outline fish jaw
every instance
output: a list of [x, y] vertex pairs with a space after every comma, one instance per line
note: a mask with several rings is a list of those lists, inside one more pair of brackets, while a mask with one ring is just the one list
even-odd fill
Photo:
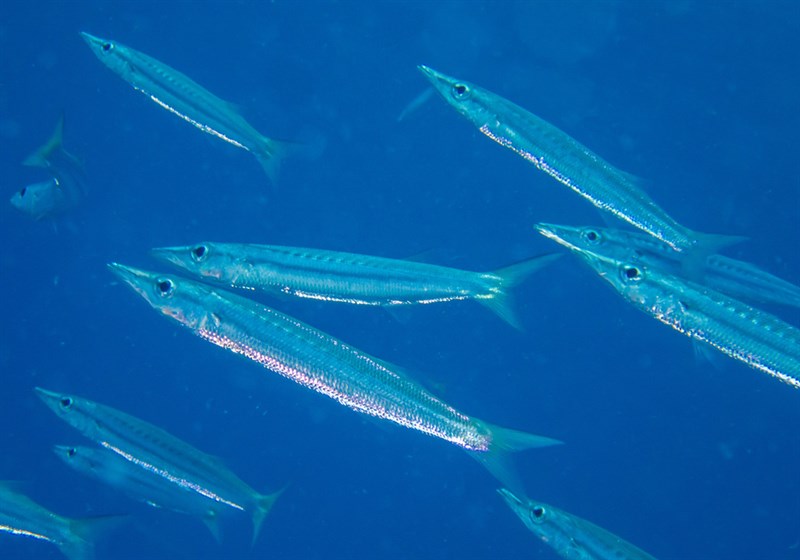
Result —
[[200, 247], [204, 247], [204, 244], [193, 246], [186, 246], [172, 247], [154, 248], [150, 250], [151, 255], [158, 260], [168, 263], [177, 267], [188, 271], [192, 271], [196, 268], [195, 263], [200, 262], [197, 258], [193, 256], [195, 251]]
[[104, 39], [97, 37], [85, 32], [79, 32], [82, 38], [93, 51], [98, 52], [105, 50], [109, 50], [104, 48], [105, 45], [110, 45], [111, 43]]
[[157, 307], [161, 304], [156, 300], [153, 287], [159, 283], [160, 275], [150, 272], [117, 263], [108, 263], [109, 269], [152, 305]]
[[524, 503], [518, 497], [508, 490], [504, 488], [501, 488], [496, 490], [504, 500], [513, 511], [519, 515], [519, 512], [524, 510], [526, 507]]

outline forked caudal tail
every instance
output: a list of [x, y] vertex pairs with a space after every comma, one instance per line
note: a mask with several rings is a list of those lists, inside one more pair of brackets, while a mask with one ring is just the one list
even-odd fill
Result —
[[315, 159], [324, 151], [325, 145], [324, 137], [318, 136], [309, 143], [285, 141], [271, 139], [266, 137], [262, 137], [261, 145], [258, 151], [252, 151], [274, 187], [277, 183], [280, 167], [282, 160], [288, 157], [299, 156], [305, 157], [311, 159]]
[[478, 420], [481, 426], [489, 433], [490, 439], [489, 448], [486, 452], [468, 451], [469, 455], [480, 463], [506, 487], [519, 494], [524, 494], [524, 489], [514, 466], [511, 454], [523, 450], [562, 444], [559, 440], [493, 425]]
[[530, 275], [561, 257], [563, 254], [553, 253], [539, 256], [519, 262], [509, 266], [493, 271], [492, 274], [500, 278], [499, 282], [491, 296], [478, 299], [478, 301], [490, 309], [505, 321], [517, 329], [522, 329], [514, 308], [514, 299], [509, 290], [521, 283]]
[[254, 545], [259, 536], [264, 519], [268, 514], [279, 496], [287, 489], [285, 487], [271, 494], [263, 495], [258, 496], [252, 516], [253, 526], [253, 535], [251, 545]]
[[94, 545], [97, 539], [120, 524], [127, 517], [118, 515], [103, 516], [77, 519], [70, 520], [70, 532], [68, 537], [64, 542], [60, 543], [59, 547], [63, 554], [71, 560], [92, 560], [94, 556]]
[[707, 257], [726, 247], [740, 243], [748, 239], [744, 236], [733, 236], [725, 235], [700, 233], [696, 232], [692, 235], [693, 245], [686, 253], [682, 260], [681, 266], [683, 271], [689, 279], [699, 282], [702, 281], [704, 271]]

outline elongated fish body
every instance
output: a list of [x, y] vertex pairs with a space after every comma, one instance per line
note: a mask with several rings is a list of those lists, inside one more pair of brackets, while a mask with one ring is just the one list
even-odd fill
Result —
[[418, 67], [446, 101], [471, 122], [485, 135], [501, 145], [510, 149], [534, 165], [591, 202], [595, 207], [608, 212], [659, 239], [679, 252], [698, 251], [703, 255], [718, 247], [735, 242], [741, 239], [694, 232], [678, 223], [650, 198], [639, 185], [640, 181], [631, 175], [616, 168], [556, 127], [504, 98], [471, 83], [447, 76], [426, 66]]
[[157, 310], [188, 328], [196, 335], [214, 344], [246, 357], [281, 375], [331, 398], [356, 411], [401, 425], [450, 442], [470, 452], [492, 471], [491, 459], [501, 452], [555, 444], [556, 440], [497, 427], [467, 416], [434, 396], [418, 384], [386, 363], [293, 318], [261, 304], [204, 284], [169, 275], [158, 274], [111, 263], [112, 270]]
[[137, 90], [143, 93], [160, 106], [201, 130], [233, 145], [253, 153], [270, 178], [274, 182], [280, 158], [287, 150], [288, 144], [265, 137], [252, 127], [233, 105], [219, 98], [182, 73], [143, 53], [116, 42], [99, 38], [83, 32], [82, 36], [99, 60]]
[[767, 373], [796, 388], [800, 387], [800, 330], [769, 314], [714, 290], [650, 267], [618, 260], [600, 253], [587, 251], [571, 245], [567, 240], [561, 238], [557, 229], [541, 224], [537, 227], [544, 235], [570, 248], [603, 278], [613, 286], [623, 298], [663, 323], [696, 340], [706, 343], [725, 354], [754, 368]]
[[[58, 393], [36, 388], [36, 393], [53, 412], [84, 435], [137, 468], [161, 479], [164, 485], [173, 485], [177, 492], [190, 492], [198, 495], [185, 501], [205, 499], [209, 502], [207, 510], [211, 512], [235, 510], [247, 512], [253, 517], [255, 541], [262, 522], [278, 494], [261, 495], [239, 478], [218, 459], [199, 450], [154, 425], [115, 409], [77, 396]], [[205, 521], [209, 521], [214, 516], [207, 516]]]
[[94, 547], [86, 528], [84, 521], [63, 517], [52, 512], [36, 503], [26, 496], [14, 490], [4, 483], [0, 483], [0, 536], [4, 533], [48, 542], [54, 544], [71, 560], [90, 560], [93, 556]]
[[[543, 228], [556, 231], [559, 237], [567, 240], [569, 244], [586, 251], [597, 251], [619, 260], [661, 270], [670, 274], [689, 278], [683, 268], [681, 255], [667, 245], [648, 235], [637, 232], [589, 226], [578, 227], [548, 224], [542, 224]], [[750, 263], [716, 254], [706, 256], [702, 270], [698, 271], [704, 285], [733, 297], [759, 302], [800, 307], [800, 287], [775, 276]]]
[[123, 492], [131, 498], [148, 504], [152, 506], [199, 517], [208, 525], [217, 540], [221, 540], [218, 522], [219, 515], [225, 512], [226, 507], [218, 502], [191, 489], [173, 483], [167, 479], [113, 451], [100, 447], [70, 446], [55, 446], [54, 451], [57, 456], [73, 469], [85, 475], [96, 479]]
[[656, 560], [653, 556], [615, 535], [581, 518], [549, 505], [529, 500], [522, 500], [505, 488], [497, 491], [527, 528], [565, 560]]
[[558, 256], [552, 255], [537, 257], [494, 272], [475, 272], [416, 262], [340, 252], [280, 246], [247, 244], [202, 243], [192, 246], [153, 249], [154, 255], [199, 277], [231, 287], [279, 292], [305, 298], [354, 304], [386, 306], [435, 303], [471, 299], [483, 303], [512, 324], [517, 324], [512, 307], [508, 303], [508, 289]]

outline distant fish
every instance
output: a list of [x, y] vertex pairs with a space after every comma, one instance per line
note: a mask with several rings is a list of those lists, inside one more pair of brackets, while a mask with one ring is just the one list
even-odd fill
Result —
[[234, 105], [219, 98], [180, 72], [143, 53], [116, 42], [96, 37], [82, 31], [81, 35], [100, 61], [123, 79], [160, 106], [205, 132], [252, 153], [257, 159], [270, 179], [275, 182], [281, 159], [293, 151], [296, 145], [268, 138], [257, 131], [247, 122]]
[[107, 481], [115, 475], [120, 477], [119, 485], [134, 494], [142, 495], [151, 491], [151, 501], [170, 509], [200, 515], [215, 536], [220, 537], [219, 514], [233, 510], [247, 512], [252, 518], [254, 528], [253, 543], [257, 538], [263, 521], [280, 492], [262, 496], [240, 479], [217, 458], [206, 454], [154, 425], [107, 406], [80, 397], [52, 392], [36, 387], [36, 393], [53, 412], [84, 435], [129, 464], [126, 468], [120, 462], [95, 454], [91, 456], [84, 454], [74, 460], [83, 462], [72, 466], [91, 466], [93, 461], [101, 471], [94, 474]]
[[155, 309], [188, 328], [196, 335], [216, 345], [241, 355], [301, 385], [331, 398], [353, 410], [397, 424], [455, 444], [465, 450], [507, 485], [514, 475], [506, 461], [508, 452], [557, 444], [556, 440], [492, 425], [462, 413], [433, 395], [398, 369], [298, 320], [258, 303], [207, 285], [173, 276], [149, 272], [112, 263], [110, 268]]
[[654, 557], [619, 537], [583, 519], [564, 511], [543, 503], [528, 500], [524, 501], [505, 488], [497, 491], [530, 531], [562, 558], [566, 560], [655, 560]]
[[528, 111], [493, 93], [473, 84], [447, 76], [426, 66], [419, 66], [420, 70], [449, 104], [470, 121], [485, 135], [505, 147], [510, 149], [534, 165], [588, 200], [599, 209], [610, 212], [619, 218], [659, 239], [677, 251], [700, 255], [710, 254], [723, 247], [740, 241], [744, 238], [695, 232], [679, 224], [651, 199], [641, 187], [637, 178], [616, 168], [559, 129]]
[[[564, 240], [572, 246], [589, 251], [595, 250], [619, 260], [661, 269], [671, 274], [697, 281], [694, 277], [688, 277], [680, 259], [681, 255], [667, 245], [648, 235], [638, 232], [589, 226], [580, 227], [546, 224], [541, 224], [543, 229], [557, 231], [560, 239]], [[779, 278], [752, 264], [720, 255], [707, 255], [701, 269], [692, 271], [702, 279], [701, 284], [733, 297], [759, 302], [800, 307], [800, 287]]]
[[37, 220], [66, 212], [76, 206], [84, 195], [86, 190], [83, 169], [78, 159], [63, 148], [63, 116], [59, 121], [53, 134], [47, 142], [25, 159], [24, 165], [45, 168], [51, 176], [51, 179], [23, 187], [11, 197], [10, 202], [13, 206]]
[[97, 518], [75, 519], [60, 516], [46, 509], [26, 496], [12, 489], [9, 484], [0, 482], [0, 534], [4, 533], [49, 542], [58, 547], [61, 552], [71, 560], [91, 560], [94, 556], [94, 539], [109, 525], [119, 519], [110, 517]]
[[266, 245], [222, 243], [201, 243], [193, 246], [160, 248], [151, 251], [157, 258], [173, 264], [201, 278], [232, 287], [285, 293], [304, 298], [363, 305], [390, 306], [435, 303], [471, 299], [485, 305], [513, 326], [518, 326], [509, 291], [528, 276], [556, 259], [558, 255], [539, 256], [492, 272], [475, 272], [411, 261], [324, 250]]
[[536, 227], [540, 233], [569, 248], [618, 291], [621, 296], [646, 313], [697, 341], [705, 343], [725, 354], [754, 368], [769, 374], [796, 388], [800, 388], [800, 330], [769, 314], [709, 288], [664, 272], [655, 267], [649, 267], [620, 260], [606, 254], [600, 249], [590, 251], [571, 244], [569, 230], [562, 236], [559, 226], [540, 224]]

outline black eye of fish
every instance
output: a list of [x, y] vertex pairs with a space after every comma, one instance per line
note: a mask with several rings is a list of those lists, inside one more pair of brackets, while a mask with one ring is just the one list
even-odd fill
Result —
[[452, 90], [452, 94], [455, 98], [460, 100], [465, 99], [469, 96], [470, 92], [469, 87], [464, 84], [459, 83], [453, 85]]
[[159, 293], [163, 297], [170, 297], [174, 289], [174, 282], [168, 279], [164, 279], [157, 282], [156, 286]]
[[68, 448], [67, 454], [69, 457], [73, 457], [76, 453], [76, 449], [74, 448], [70, 448], [69, 450]]
[[24, 197], [27, 191], [27, 187], [23, 187], [20, 191], [20, 197]]
[[538, 506], [537, 506], [532, 509], [533, 516], [537, 519], [542, 519], [545, 515], [546, 512], [544, 507]]
[[106, 52], [110, 51], [113, 47], [114, 46], [110, 43], [104, 43], [102, 46], [102, 50]]
[[68, 397], [65, 397], [60, 400], [60, 403], [61, 407], [66, 409], [70, 408], [73, 402], [72, 398]]
[[206, 256], [208, 252], [208, 248], [204, 245], [200, 245], [195, 247], [191, 252], [193, 259], [198, 262], [202, 261]]
[[639, 268], [632, 266], [627, 266], [623, 268], [623, 277], [627, 280], [631, 280], [635, 281], [641, 279], [642, 274]]
[[600, 234], [594, 230], [589, 230], [585, 232], [584, 236], [587, 241], [593, 244], [596, 244], [600, 242], [601, 238]]

